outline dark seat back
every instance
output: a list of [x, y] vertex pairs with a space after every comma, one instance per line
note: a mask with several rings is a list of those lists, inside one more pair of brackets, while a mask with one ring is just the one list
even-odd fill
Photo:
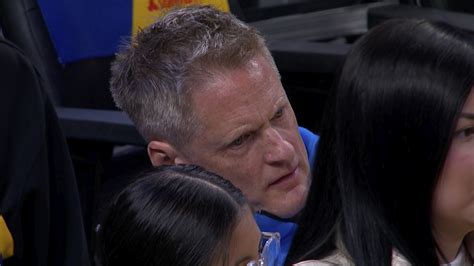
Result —
[[0, 85], [1, 89], [0, 104], [0, 213], [4, 218], [13, 237], [14, 245], [14, 256], [4, 261], [5, 265], [42, 266], [81, 266], [90, 264], [82, 220], [81, 210], [76, 182], [68, 150], [53, 106], [45, 90], [46, 84], [40, 77], [39, 70], [35, 68], [26, 55], [10, 42], [0, 38]]
[[45, 83], [45, 87], [53, 102], [56, 106], [61, 103], [60, 99], [59, 90], [61, 86], [60, 67], [53, 43], [52, 42], [36, 0], [0, 0], [0, 24], [3, 30], [3, 34], [5, 38], [21, 48], [36, 67]]

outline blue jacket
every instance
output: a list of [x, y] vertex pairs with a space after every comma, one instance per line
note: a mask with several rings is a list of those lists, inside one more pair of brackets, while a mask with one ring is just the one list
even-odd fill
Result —
[[[279, 220], [270, 217], [262, 214], [255, 214], [254, 216], [259, 227], [261, 231], [270, 232], [279, 232], [281, 237], [280, 242], [280, 252], [278, 260], [278, 265], [284, 265], [285, 260], [287, 255], [297, 228], [297, 224], [291, 222]], [[311, 168], [315, 159], [316, 152], [316, 148], [319, 138], [319, 137], [308, 130], [304, 128], [300, 127], [299, 130], [306, 148], [310, 165]]]

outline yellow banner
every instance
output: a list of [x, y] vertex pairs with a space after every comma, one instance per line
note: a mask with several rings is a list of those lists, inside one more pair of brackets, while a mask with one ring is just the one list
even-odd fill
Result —
[[134, 35], [141, 29], [151, 24], [160, 16], [164, 14], [172, 8], [175, 7], [182, 7], [190, 5], [212, 5], [221, 10], [228, 12], [229, 10], [229, 5], [227, 0], [133, 0], [133, 7], [132, 30], [132, 34]]
[[0, 214], [0, 254], [1, 254], [3, 258], [7, 258], [13, 256], [14, 247], [13, 240], [12, 236], [2, 216]]

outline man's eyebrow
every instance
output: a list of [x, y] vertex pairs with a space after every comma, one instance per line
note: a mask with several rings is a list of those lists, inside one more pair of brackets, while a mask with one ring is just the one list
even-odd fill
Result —
[[460, 117], [462, 118], [473, 119], [474, 121], [474, 113], [461, 113]]

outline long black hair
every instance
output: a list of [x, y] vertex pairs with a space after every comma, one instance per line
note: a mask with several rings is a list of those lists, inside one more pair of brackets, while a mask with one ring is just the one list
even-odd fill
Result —
[[102, 224], [100, 234], [101, 250], [100, 255], [103, 266], [138, 265], [148, 266], [163, 265], [182, 265], [186, 266], [209, 265], [216, 263], [217, 259], [225, 259], [233, 229], [243, 215], [241, 211], [247, 208], [246, 202], [241, 192], [228, 181], [197, 166], [185, 165], [160, 167], [144, 173], [135, 182], [124, 189], [116, 198]]
[[446, 158], [456, 122], [464, 103], [474, 84], [474, 38], [472, 34], [445, 24], [416, 20], [393, 20], [376, 27], [356, 42], [347, 57], [332, 95], [323, 123], [310, 192], [287, 262], [294, 262], [310, 259], [321, 259], [329, 255], [342, 245], [356, 265], [391, 265], [392, 250], [397, 250], [414, 265], [438, 265], [437, 245], [432, 233], [432, 200], [435, 187]]

